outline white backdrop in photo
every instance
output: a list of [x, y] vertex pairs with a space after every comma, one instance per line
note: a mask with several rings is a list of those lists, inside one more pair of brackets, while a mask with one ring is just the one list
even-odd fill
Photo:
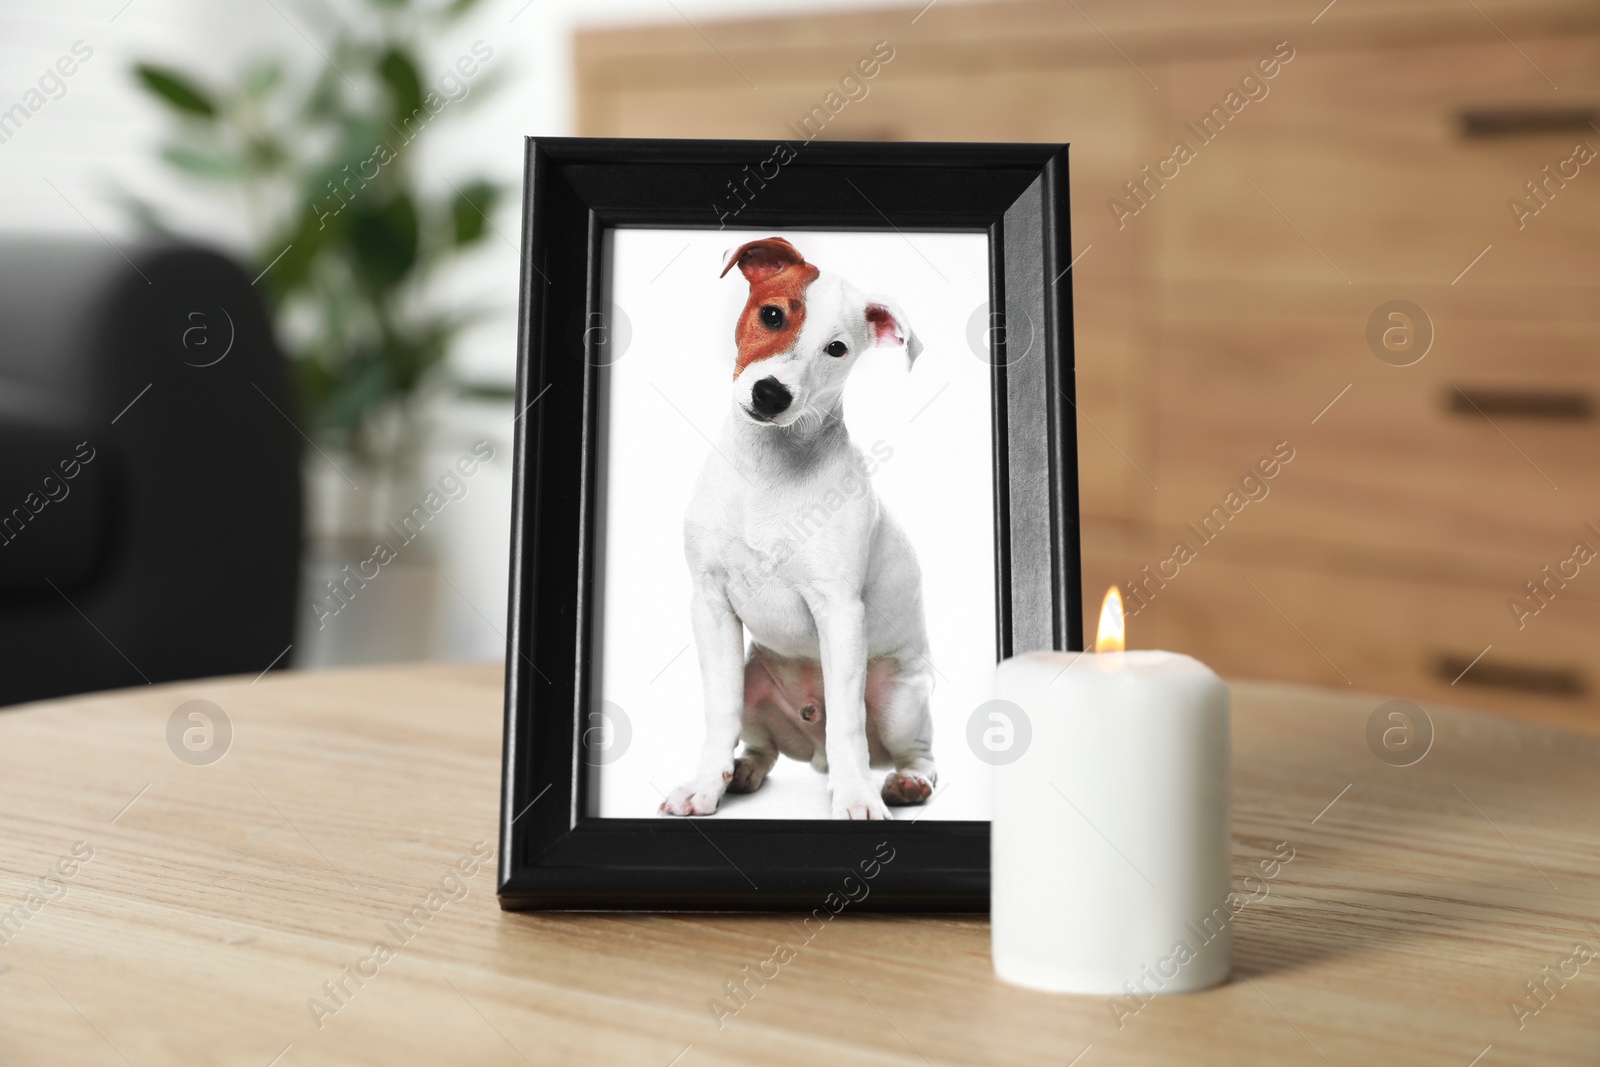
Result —
[[[665, 793], [692, 775], [702, 735], [701, 685], [689, 621], [690, 584], [682, 546], [682, 523], [696, 480], [732, 407], [733, 325], [749, 291], [737, 270], [718, 278], [729, 250], [758, 237], [784, 236], [821, 270], [839, 272], [866, 294], [896, 300], [926, 347], [909, 372], [903, 353], [886, 347], [861, 354], [846, 388], [843, 418], [857, 447], [869, 453], [879, 440], [894, 451], [872, 476], [874, 490], [905, 529], [920, 559], [935, 680], [932, 711], [939, 780], [936, 795], [922, 807], [894, 809], [897, 819], [988, 819], [990, 768], [969, 750], [965, 731], [972, 711], [988, 699], [996, 656], [994, 519], [989, 366], [968, 344], [968, 321], [987, 304], [987, 238], [984, 234], [625, 229], [611, 235], [611, 299], [631, 325], [631, 338], [611, 369], [603, 600], [604, 654], [598, 694], [626, 714], [632, 736], [615, 761], [599, 768], [598, 816], [641, 817], [654, 814]], [[758, 793], [725, 798], [716, 818], [828, 818], [826, 780], [808, 765], [782, 757]]]

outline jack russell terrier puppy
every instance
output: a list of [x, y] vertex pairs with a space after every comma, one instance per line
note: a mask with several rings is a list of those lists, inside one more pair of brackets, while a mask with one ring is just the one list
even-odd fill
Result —
[[[748, 793], [758, 789], [781, 753], [827, 773], [832, 818], [887, 819], [889, 805], [920, 804], [936, 784], [929, 701], [933, 687], [918, 566], [912, 545], [869, 487], [864, 460], [842, 423], [842, 393], [852, 366], [870, 349], [886, 345], [904, 349], [910, 367], [922, 345], [893, 303], [867, 297], [837, 275], [820, 271], [786, 240], [771, 238], [749, 242], [733, 252], [722, 274], [737, 266], [751, 286], [737, 323], [732, 409], [717, 453], [707, 459], [686, 518], [685, 549], [693, 583], [691, 614], [703, 684], [706, 737], [695, 775], [665, 798], [659, 810], [672, 815], [713, 815], [725, 791]], [[872, 781], [872, 767], [893, 767], [881, 784]]]

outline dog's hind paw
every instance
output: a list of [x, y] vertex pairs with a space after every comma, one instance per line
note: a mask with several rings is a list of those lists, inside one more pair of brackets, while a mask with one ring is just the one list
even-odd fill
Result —
[[924, 803], [933, 792], [933, 782], [919, 775], [893, 771], [886, 777], [882, 787], [881, 797], [887, 804], [897, 806], [915, 805]]
[[712, 815], [716, 812], [722, 793], [721, 782], [714, 786], [704, 786], [696, 784], [683, 785], [673, 790], [660, 805], [659, 813], [681, 816]]
[[739, 794], [751, 793], [757, 790], [764, 782], [770, 763], [747, 757], [740, 757], [735, 762], [730, 780], [727, 786], [728, 792]]

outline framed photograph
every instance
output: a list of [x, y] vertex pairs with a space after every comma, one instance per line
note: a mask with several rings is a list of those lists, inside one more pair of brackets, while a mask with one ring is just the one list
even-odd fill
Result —
[[1066, 145], [531, 139], [527, 142], [499, 895], [506, 909], [987, 910], [990, 774], [1028, 728], [989, 705], [994, 663], [1021, 650], [1082, 648]]

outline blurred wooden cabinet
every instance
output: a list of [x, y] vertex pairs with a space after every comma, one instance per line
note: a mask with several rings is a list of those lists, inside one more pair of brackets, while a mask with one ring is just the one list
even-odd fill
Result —
[[[1318, 683], [1518, 713], [1600, 732], [1600, 563], [1572, 563], [1576, 544], [1600, 549], [1600, 3], [1567, 1], [1339, 0], [1333, 4], [1231, 0], [1202, 9], [1183, 0], [945, 3], [802, 17], [666, 24], [585, 31], [576, 40], [578, 129], [584, 135], [797, 138], [797, 125], [879, 41], [894, 55], [824, 127], [826, 139], [1070, 141], [1086, 610], [1091, 626], [1101, 592], [1113, 582], [1135, 593], [1131, 642], [1192, 652], [1229, 675]], [[1294, 453], [1269, 481], [1250, 472], [1276, 448]]]

